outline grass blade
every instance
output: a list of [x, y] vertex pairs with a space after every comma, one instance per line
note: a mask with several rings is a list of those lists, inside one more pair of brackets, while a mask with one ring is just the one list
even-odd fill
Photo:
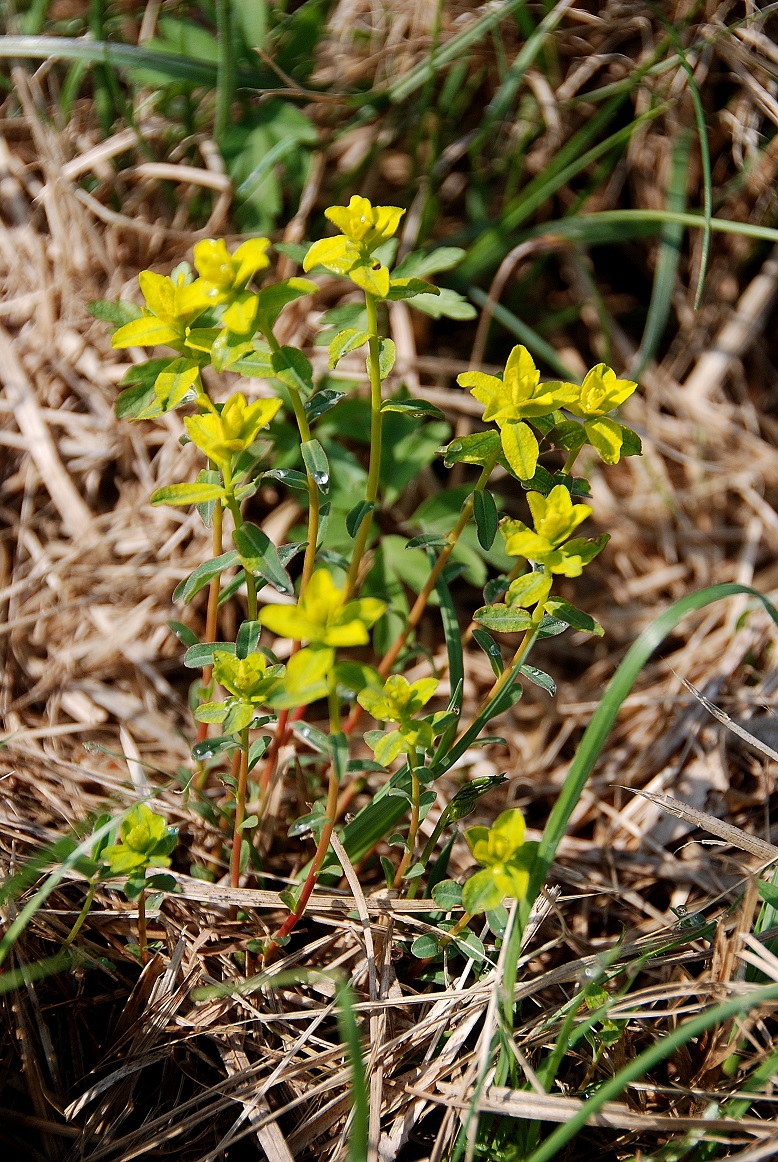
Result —
[[[638, 379], [648, 364], [654, 359], [668, 320], [680, 257], [680, 249], [684, 231], [682, 226], [676, 223], [668, 223], [663, 231], [656, 266], [651, 296], [641, 343], [629, 373]], [[672, 212], [683, 211], [686, 205], [686, 187], [691, 145], [691, 134], [686, 130], [679, 135], [673, 151], [672, 166], [667, 198], [668, 209]], [[709, 234], [709, 220], [706, 227], [706, 234]]]
[[774, 622], [778, 625], [778, 611], [765, 596], [748, 586], [735, 583], [724, 583], [689, 594], [672, 605], [644, 630], [633, 644], [612, 678], [600, 704], [584, 734], [568, 773], [563, 789], [547, 821], [531, 874], [528, 895], [521, 905], [522, 919], [525, 923], [532, 905], [546, 879], [560, 842], [564, 835], [571, 816], [616, 719], [622, 704], [643, 667], [657, 648], [687, 613], [693, 612], [715, 602], [735, 595], [746, 594], [759, 600]]

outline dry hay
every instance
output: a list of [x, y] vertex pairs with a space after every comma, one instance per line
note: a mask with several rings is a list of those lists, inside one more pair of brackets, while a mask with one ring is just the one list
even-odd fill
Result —
[[[257, 1144], [269, 1159], [342, 1157], [349, 1130], [349, 1076], [336, 1024], [334, 970], [349, 978], [365, 1021], [373, 1142], [382, 1134], [380, 1158], [440, 1158], [470, 1096], [492, 1034], [499, 962], [480, 980], [459, 960], [439, 993], [421, 992], [401, 957], [402, 940], [427, 928], [416, 910], [349, 886], [345, 898], [322, 894], [291, 948], [269, 973], [317, 970], [306, 979], [195, 1003], [190, 991], [203, 983], [239, 984], [251, 966], [233, 955], [277, 926], [284, 912], [276, 891], [305, 859], [273, 840], [306, 805], [293, 777], [274, 797], [262, 837], [275, 878], [240, 900], [247, 917], [231, 918], [236, 896], [188, 877], [190, 861], [221, 871], [218, 839], [193, 814], [185, 794], [191, 732], [179, 646], [165, 626], [170, 616], [201, 618], [202, 608], [172, 611], [169, 593], [210, 551], [205, 532], [191, 515], [148, 506], [152, 488], [187, 476], [179, 416], [134, 428], [114, 421], [112, 406], [126, 361], [84, 309], [89, 298], [132, 294], [139, 268], [168, 269], [192, 244], [183, 196], [172, 215], [159, 189], [170, 177], [214, 190], [213, 213], [201, 236], [227, 229], [228, 185], [206, 141], [199, 174], [161, 172], [141, 162], [117, 175], [110, 158], [129, 148], [126, 136], [101, 145], [87, 110], [58, 132], [49, 122], [47, 79], [15, 74], [21, 116], [7, 103], [0, 121], [0, 369], [3, 457], [1, 566], [4, 740], [0, 826], [5, 866], [13, 868], [33, 847], [107, 806], [119, 808], [151, 788], [182, 839], [177, 867], [183, 895], [168, 897], [152, 917], [152, 934], [165, 948], [141, 974], [124, 950], [135, 914], [117, 891], [101, 888], [84, 931], [83, 952], [103, 969], [83, 969], [18, 993], [5, 1011], [14, 1038], [3, 1047], [8, 1139], [32, 1142], [30, 1157], [99, 1159], [256, 1157]], [[623, 650], [668, 602], [704, 585], [737, 579], [774, 596], [778, 588], [774, 384], [776, 259], [750, 265], [751, 243], [718, 237], [702, 312], [692, 312], [693, 276], [676, 289], [677, 334], [661, 363], [649, 367], [625, 416], [644, 436], [645, 455], [606, 473], [591, 465], [596, 520], [613, 541], [572, 597], [605, 625], [604, 641], [548, 640], [536, 660], [560, 679], [556, 702], [531, 693], [499, 725], [508, 749], [473, 753], [441, 786], [442, 805], [462, 776], [508, 771], [509, 783], [481, 806], [485, 820], [509, 803], [522, 806], [536, 837], [564, 779], [575, 744]], [[763, 616], [735, 598], [692, 617], [643, 673], [580, 803], [554, 873], [563, 890], [520, 968], [519, 996], [527, 998], [515, 1040], [523, 1056], [555, 1035], [543, 1022], [599, 949], [612, 946], [625, 926], [633, 936], [667, 929], [669, 905], [709, 903], [717, 913], [751, 866], [743, 853], [686, 840], [691, 829], [623, 787], [668, 793], [769, 839], [773, 783], [769, 768], [723, 739], [682, 678], [741, 719], [775, 703], [774, 633]], [[775, 150], [755, 151], [758, 135], [774, 124], [774, 50], [754, 23], [723, 39], [710, 4], [708, 74], [723, 70], [737, 91], [719, 118], [715, 161], [723, 175], [743, 169], [744, 180], [718, 212], [748, 222], [774, 213]], [[735, 936], [749, 931], [757, 899], [751, 887], [739, 918], [726, 921], [705, 970], [685, 970], [681, 953], [655, 966], [644, 989], [621, 1006], [637, 1027], [650, 1007], [682, 1013], [729, 990], [736, 978]], [[680, 1076], [632, 1090], [636, 1114], [609, 1110], [617, 1150], [661, 1140], [671, 1115], [700, 1115], [728, 1046], [713, 1039]], [[461, 435], [478, 413], [452, 385], [467, 353], [424, 349], [400, 303], [392, 318], [400, 375], [445, 410]], [[634, 141], [626, 171], [635, 205], [662, 205], [668, 137], [681, 106]], [[31, 923], [15, 963], [30, 964], [56, 951], [82, 905], [83, 886], [74, 882], [57, 891]], [[588, 70], [613, 68], [630, 28], [612, 18], [626, 14], [651, 46], [643, 5], [611, 5], [598, 17], [579, 16], [575, 36], [591, 40]], [[398, 66], [374, 21], [369, 51], [352, 68], [408, 68], [417, 60], [403, 32]], [[346, 164], [335, 148], [320, 164], [288, 236], [302, 238], [329, 166]], [[591, 330], [564, 354], [584, 367], [600, 352], [600, 319], [583, 314]], [[281, 540], [299, 514], [265, 495], [264, 526]], [[492, 681], [485, 657], [469, 655], [467, 702], [472, 708]], [[584, 83], [580, 50], [562, 53], [566, 97]], [[284, 341], [309, 345], [315, 315], [286, 318]], [[341, 28], [388, 8], [344, 3], [336, 9]], [[635, 341], [611, 319], [617, 364], [628, 366]], [[535, 162], [559, 144], [552, 104]], [[568, 266], [568, 295], [583, 295], [580, 268]], [[612, 182], [593, 209], [617, 205], [621, 190]], [[468, 855], [458, 844], [451, 874], [465, 872]], [[520, 254], [499, 274], [493, 292], [513, 276]], [[751, 1052], [760, 1055], [767, 1033], [754, 1026]], [[506, 1096], [487, 1090], [483, 1108], [498, 1108]], [[89, 194], [78, 183], [87, 171], [100, 180]], [[365, 183], [381, 184], [378, 162]]]

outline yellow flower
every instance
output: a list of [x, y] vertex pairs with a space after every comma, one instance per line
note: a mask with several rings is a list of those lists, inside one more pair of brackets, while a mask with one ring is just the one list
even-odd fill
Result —
[[254, 275], [271, 264], [266, 252], [271, 243], [268, 238], [256, 238], [248, 241], [239, 246], [231, 256], [223, 240], [202, 240], [195, 245], [193, 253], [195, 266], [205, 283], [222, 293], [243, 290]]
[[217, 464], [229, 466], [234, 456], [246, 450], [255, 440], [260, 430], [272, 420], [281, 406], [280, 399], [261, 399], [249, 405], [242, 393], [236, 393], [225, 402], [221, 411], [185, 418], [184, 422], [189, 436], [195, 445]]
[[357, 701], [375, 718], [382, 721], [404, 722], [424, 706], [434, 694], [439, 684], [438, 680], [433, 678], [421, 679], [411, 684], [401, 675], [391, 675], [386, 681], [383, 690], [373, 690], [366, 688], [357, 694]]
[[216, 291], [201, 280], [192, 281], [185, 271], [180, 271], [175, 279], [146, 270], [140, 273], [139, 282], [146, 304], [142, 317], [134, 320], [117, 329], [112, 338], [112, 347], [118, 348], [166, 345], [182, 350], [191, 323], [217, 301]]
[[366, 292], [380, 298], [387, 298], [390, 287], [389, 270], [373, 257], [373, 252], [396, 234], [404, 210], [397, 207], [373, 207], [368, 199], [353, 195], [348, 207], [329, 207], [324, 214], [341, 232], [340, 236], [320, 240], [312, 244], [302, 266], [307, 273], [318, 264], [337, 274], [346, 275]]
[[[605, 463], [614, 464], [620, 460], [625, 433], [636, 439], [633, 433], [606, 415], [627, 400], [637, 388], [637, 382], [618, 379], [612, 369], [603, 363], [597, 365], [588, 372], [575, 399], [567, 404], [569, 411], [575, 416], [584, 420], [584, 427], [588, 441], [597, 451]], [[557, 383], [545, 386], [559, 388], [573, 385]]]
[[565, 543], [573, 532], [592, 512], [591, 506], [583, 504], [573, 505], [570, 493], [564, 485], [556, 485], [547, 496], [532, 492], [526, 494], [533, 518], [534, 530], [519, 520], [506, 520], [501, 523], [501, 531], [506, 542], [507, 553], [544, 565], [549, 572], [572, 577], [579, 576], [583, 567], [602, 547], [601, 542], [578, 539]]
[[500, 426], [503, 451], [510, 466], [521, 480], [531, 479], [535, 472], [539, 453], [537, 438], [525, 420], [549, 415], [560, 407], [567, 406], [578, 397], [579, 389], [575, 385], [563, 383], [540, 384], [540, 374], [528, 350], [520, 345], [511, 350], [502, 379], [482, 372], [469, 372], [458, 375], [459, 386], [470, 388], [472, 396], [484, 405], [483, 419], [487, 422], [493, 420]]
[[384, 602], [373, 598], [364, 598], [352, 601], [345, 600], [345, 589], [337, 588], [328, 570], [320, 569], [315, 572], [298, 603], [294, 605], [267, 605], [260, 611], [260, 623], [279, 636], [333, 647], [365, 645], [369, 640], [368, 629], [382, 616], [386, 607]]

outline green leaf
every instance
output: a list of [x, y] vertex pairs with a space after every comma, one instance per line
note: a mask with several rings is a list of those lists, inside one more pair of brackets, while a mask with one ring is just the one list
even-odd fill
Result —
[[404, 740], [402, 735], [399, 730], [394, 730], [388, 733], [383, 734], [376, 744], [374, 753], [376, 761], [380, 763], [384, 766], [389, 766], [399, 755], [403, 751]]
[[305, 465], [320, 492], [326, 495], [329, 491], [330, 481], [330, 471], [326, 453], [317, 439], [301, 442], [301, 453]]
[[759, 879], [757, 883], [759, 896], [769, 905], [778, 910], [778, 886]]
[[303, 721], [296, 720], [289, 723], [294, 734], [300, 738], [316, 752], [323, 755], [329, 755], [329, 741], [327, 736], [316, 728]]
[[228, 753], [237, 749], [240, 744], [234, 735], [223, 735], [217, 737], [209, 738], [192, 746], [191, 751], [193, 759], [198, 762], [205, 761], [214, 757], [221, 753]]
[[142, 347], [166, 346], [178, 344], [182, 337], [180, 331], [150, 314], [135, 319], [119, 328], [113, 335], [112, 342], [113, 349], [120, 349], [137, 346]]
[[245, 620], [240, 627], [236, 639], [236, 657], [244, 661], [249, 655], [257, 650], [261, 631], [261, 626], [258, 620]]
[[416, 251], [408, 254], [398, 266], [393, 270], [393, 277], [406, 278], [417, 278], [421, 279], [438, 272], [452, 269], [462, 261], [467, 251], [457, 247], [440, 247], [431, 251], [426, 252]]
[[239, 558], [237, 552], [231, 551], [203, 563], [186, 578], [180, 582], [173, 593], [173, 601], [184, 601], [187, 605], [196, 594], [223, 571], [237, 563]]
[[468, 913], [476, 914], [493, 910], [502, 903], [503, 893], [495, 881], [492, 868], [485, 868], [475, 874], [464, 884], [462, 902], [465, 909]]
[[271, 330], [284, 307], [297, 299], [317, 292], [318, 286], [311, 280], [296, 276], [277, 283], [272, 284], [262, 289], [258, 295], [258, 309], [263, 331], [266, 333]]
[[405, 544], [405, 549], [426, 548], [442, 548], [449, 544], [447, 537], [441, 535], [430, 533], [426, 533], [412, 539]]
[[498, 524], [498, 514], [495, 500], [491, 493], [484, 489], [475, 489], [473, 496], [473, 508], [479, 542], [486, 551], [491, 548], [497, 532]]
[[304, 406], [304, 414], [310, 424], [332, 409], [345, 397], [345, 393], [330, 389], [325, 389], [317, 392]]
[[532, 478], [535, 474], [539, 452], [538, 442], [529, 425], [523, 422], [504, 424], [501, 430], [501, 439], [503, 451], [510, 467], [522, 481]]
[[500, 436], [498, 432], [492, 429], [487, 431], [479, 432], [463, 437], [456, 438], [445, 448], [440, 450], [444, 456], [444, 463], [447, 468], [456, 463], [469, 463], [483, 466], [500, 449]]
[[273, 373], [285, 386], [298, 390], [306, 399], [313, 389], [313, 375], [311, 363], [301, 351], [291, 346], [285, 346], [272, 353], [272, 363]]
[[[396, 350], [394, 342], [388, 338], [379, 338], [378, 342], [379, 352], [379, 376], [382, 381], [388, 377], [392, 370], [395, 362]], [[370, 372], [370, 361], [368, 356], [367, 365], [368, 375]]]
[[155, 415], [163, 415], [163, 410], [158, 400], [153, 385], [139, 384], [123, 390], [117, 398], [114, 407], [115, 416], [119, 419], [135, 420], [143, 418], [151, 418]]
[[352, 351], [366, 344], [369, 338], [368, 331], [354, 328], [348, 328], [338, 333], [329, 345], [328, 362], [330, 369], [334, 369], [341, 358]]
[[188, 483], [164, 487], [155, 491], [150, 498], [152, 505], [167, 504], [173, 506], [204, 503], [225, 497], [225, 491], [222, 485], [202, 483]]
[[236, 647], [234, 642], [218, 642], [216, 643], [198, 643], [188, 649], [184, 657], [184, 665], [188, 668], [201, 669], [212, 664], [214, 651], [228, 653], [235, 656]]
[[436, 904], [441, 910], [448, 911], [452, 910], [461, 906], [462, 900], [462, 888], [460, 884], [453, 880], [449, 879], [436, 884], [432, 891], [432, 897]]
[[449, 288], [440, 288], [438, 295], [430, 293], [420, 294], [410, 300], [410, 306], [435, 319], [446, 317], [456, 320], [465, 321], [475, 318], [477, 313], [475, 307], [459, 293]]
[[594, 619], [567, 602], [557, 599], [553, 599], [548, 603], [547, 608], [553, 617], [576, 629], [601, 637], [604, 633], [602, 626]]
[[437, 956], [439, 952], [439, 946], [438, 939], [431, 934], [425, 933], [414, 940], [411, 946], [411, 952], [413, 956], [421, 960], [431, 959]]
[[287, 486], [303, 490], [307, 490], [307, 479], [306, 475], [299, 471], [294, 469], [271, 469], [262, 474], [262, 479], [275, 479]]
[[432, 295], [436, 297], [440, 295], [440, 289], [419, 278], [397, 278], [395, 271], [391, 280], [389, 293], [387, 297], [391, 301], [400, 301], [413, 299], [421, 294]]
[[370, 502], [363, 500], [350, 510], [345, 519], [346, 529], [349, 536], [353, 539], [355, 538], [364, 518], [375, 509], [375, 502]]
[[[455, 607], [446, 578], [446, 569], [438, 578], [435, 588], [439, 601], [448, 658], [451, 689], [458, 692], [457, 703], [451, 708], [461, 712], [464, 684], [464, 668], [462, 635]], [[434, 564], [434, 553], [428, 549], [431, 568]]]
[[88, 302], [87, 307], [90, 314], [95, 318], [103, 322], [119, 327], [142, 317], [142, 309], [134, 303], [123, 300], [116, 301], [100, 300]]
[[528, 665], [523, 665], [519, 667], [521, 674], [534, 684], [543, 689], [553, 696], [556, 694], [556, 685], [551, 676], [535, 667]]
[[407, 415], [413, 418], [421, 418], [428, 417], [441, 420], [445, 419], [444, 413], [432, 403], [421, 399], [409, 398], [411, 399], [386, 400], [381, 407], [382, 412], [393, 412]]
[[529, 628], [532, 622], [531, 616], [526, 610], [514, 608], [499, 603], [494, 605], [482, 607], [473, 613], [473, 620], [492, 631], [505, 633], [522, 632]]
[[482, 942], [476, 934], [468, 929], [464, 929], [459, 935], [453, 938], [453, 942], [460, 954], [477, 962], [483, 961], [485, 957], [485, 950]]
[[498, 646], [489, 633], [482, 629], [475, 629], [472, 636], [477, 643], [487, 656], [494, 672], [498, 678], [504, 670], [504, 665], [501, 652]]
[[[213, 515], [216, 503], [214, 499], [196, 505], [197, 511], [204, 525], [209, 529], [212, 525]], [[221, 474], [215, 469], [203, 469], [198, 474], [197, 483], [216, 484], [221, 484]]]
[[625, 425], [621, 425], [622, 435], [623, 441], [621, 449], [621, 453], [622, 457], [638, 456], [642, 454], [642, 443], [640, 438], [637, 433]]
[[259, 575], [280, 592], [290, 596], [294, 594], [294, 588], [290, 577], [280, 560], [278, 550], [268, 536], [258, 526], [246, 521], [242, 526], [233, 532], [233, 541], [245, 569], [253, 575]]
[[166, 623], [168, 627], [182, 644], [188, 648], [200, 644], [197, 634], [189, 627], [178, 621], [172, 620]]

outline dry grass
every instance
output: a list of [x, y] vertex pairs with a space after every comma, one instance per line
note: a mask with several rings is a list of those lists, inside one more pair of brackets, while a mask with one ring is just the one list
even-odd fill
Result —
[[[188, 877], [190, 862], [221, 872], [220, 839], [193, 813], [184, 790], [192, 731], [179, 646], [167, 629], [172, 588], [210, 553], [206, 533], [191, 516], [147, 505], [152, 488], [186, 476], [178, 416], [134, 428], [114, 420], [112, 407], [126, 359], [85, 311], [88, 299], [132, 294], [139, 268], [167, 269], [193, 244], [185, 207], [193, 185], [213, 192], [213, 213], [201, 237], [229, 230], [229, 189], [212, 146], [204, 142], [199, 172], [177, 172], [178, 211], [161, 194], [164, 173], [141, 161], [117, 174], [110, 162], [128, 138], [101, 143], [85, 106], [65, 128], [52, 125], [50, 76], [14, 73], [16, 96], [0, 112], [0, 440], [5, 468], [1, 497], [0, 584], [4, 741], [0, 757], [0, 839], [5, 870], [91, 813], [124, 805], [150, 788], [182, 837], [176, 864], [183, 894], [166, 898], [150, 924], [164, 950], [141, 973], [123, 946], [133, 933], [132, 910], [116, 890], [100, 889], [82, 937], [85, 966], [4, 998], [2, 1137], [18, 1157], [61, 1159], [331, 1159], [343, 1158], [349, 1131], [349, 1070], [337, 1030], [332, 970], [349, 977], [364, 1023], [374, 1159], [444, 1159], [491, 1040], [499, 962], [478, 978], [471, 963], [453, 962], [446, 983], [432, 992], [414, 978], [402, 941], [425, 930], [423, 909], [375, 895], [355, 877], [344, 896], [322, 894], [262, 988], [205, 1002], [191, 999], [195, 986], [245, 979], [234, 953], [276, 928], [285, 912], [276, 892], [306, 858], [279, 839], [305, 805], [294, 777], [276, 790], [262, 833], [270, 876], [261, 890], [238, 895]], [[563, 844], [542, 928], [530, 933], [520, 976], [516, 1047], [524, 1062], [557, 1034], [558, 1012], [592, 957], [628, 933], [621, 959], [635, 959], [634, 940], [670, 930], [670, 906], [703, 907], [720, 921], [717, 936], [652, 961], [614, 1014], [628, 1022], [626, 1037], [595, 1066], [579, 1048], [563, 1078], [574, 1093], [691, 1010], [736, 991], [756, 907], [755, 858], [705, 837], [625, 787], [668, 793], [770, 841], [775, 767], [729, 740], [684, 686], [684, 678], [738, 720], [776, 704], [775, 627], [735, 598], [689, 619], [632, 693]], [[667, 603], [703, 585], [738, 580], [775, 596], [778, 585], [775, 261], [740, 237], [716, 237], [703, 309], [692, 312], [697, 239], [693, 241], [674, 292], [675, 334], [661, 361], [650, 365], [624, 418], [643, 434], [645, 455], [605, 475], [591, 465], [596, 519], [613, 539], [575, 599], [605, 625], [604, 641], [548, 640], [536, 659], [559, 680], [556, 702], [530, 692], [500, 725], [509, 749], [470, 753], [464, 765], [471, 775], [507, 771], [509, 782], [481, 804], [486, 819], [508, 804], [521, 806], [536, 837], [564, 778], [576, 742], [624, 648]], [[754, 20], [726, 38], [713, 33], [732, 13], [709, 4], [700, 27], [711, 32], [697, 80], [731, 89], [727, 106], [715, 119], [714, 165], [722, 218], [772, 222], [777, 152], [757, 147], [776, 127], [775, 48]], [[731, 1049], [724, 1028], [628, 1092], [630, 1104], [606, 1111], [608, 1129], [580, 1139], [578, 1158], [593, 1146], [624, 1158], [697, 1128], [708, 1104], [738, 1087], [720, 1068]], [[378, 4], [340, 4], [320, 75], [345, 53], [355, 75], [401, 75], [427, 50], [433, 5], [412, 6], [402, 28]], [[608, 5], [595, 15], [578, 12], [560, 35], [557, 90], [576, 93], [583, 61], [607, 75], [627, 42], [625, 16], [648, 42], [660, 33], [642, 4]], [[452, 384], [469, 357], [457, 337], [414, 334], [402, 309], [392, 316], [400, 370], [446, 412], [461, 435], [473, 420], [469, 401]], [[633, 206], [663, 205], [668, 138], [686, 100], [680, 69], [662, 84], [678, 88], [675, 110], [644, 128], [593, 210], [615, 205], [628, 184]], [[71, 880], [52, 895], [16, 948], [17, 967], [53, 955], [79, 912], [84, 884]], [[776, 1128], [765, 1102], [739, 1126], [706, 1120], [707, 1133], [754, 1159]], [[337, 141], [321, 159], [287, 237], [310, 237], [308, 221], [346, 153]], [[586, 366], [601, 349], [601, 319], [592, 306], [565, 338], [565, 358]], [[635, 350], [614, 279], [604, 298], [619, 367], [627, 366]], [[480, 1108], [536, 1118], [540, 1098], [485, 1089]], [[742, 1025], [747, 1065], [769, 1053], [774, 1026], [756, 1015]], [[539, 168], [567, 130], [549, 89], [548, 125], [535, 147]], [[586, 294], [581, 265], [561, 263], [553, 293], [568, 302]], [[469, 656], [467, 702], [475, 704], [492, 682], [485, 657]], [[279, 540], [298, 515], [265, 495], [264, 528]], [[283, 341], [308, 345], [315, 318], [298, 312]], [[350, 55], [341, 31], [364, 22], [363, 55]], [[570, 1111], [561, 1093], [547, 1099], [544, 1120], [565, 1120]], [[385, 180], [386, 155], [366, 177], [365, 193]], [[442, 32], [445, 40], [467, 9], [452, 5]], [[441, 806], [458, 786], [462, 768], [442, 781]], [[467, 867], [465, 844], [456, 845], [451, 873]], [[654, 242], [631, 255], [650, 267]], [[88, 172], [98, 179], [88, 194], [78, 182]]]

